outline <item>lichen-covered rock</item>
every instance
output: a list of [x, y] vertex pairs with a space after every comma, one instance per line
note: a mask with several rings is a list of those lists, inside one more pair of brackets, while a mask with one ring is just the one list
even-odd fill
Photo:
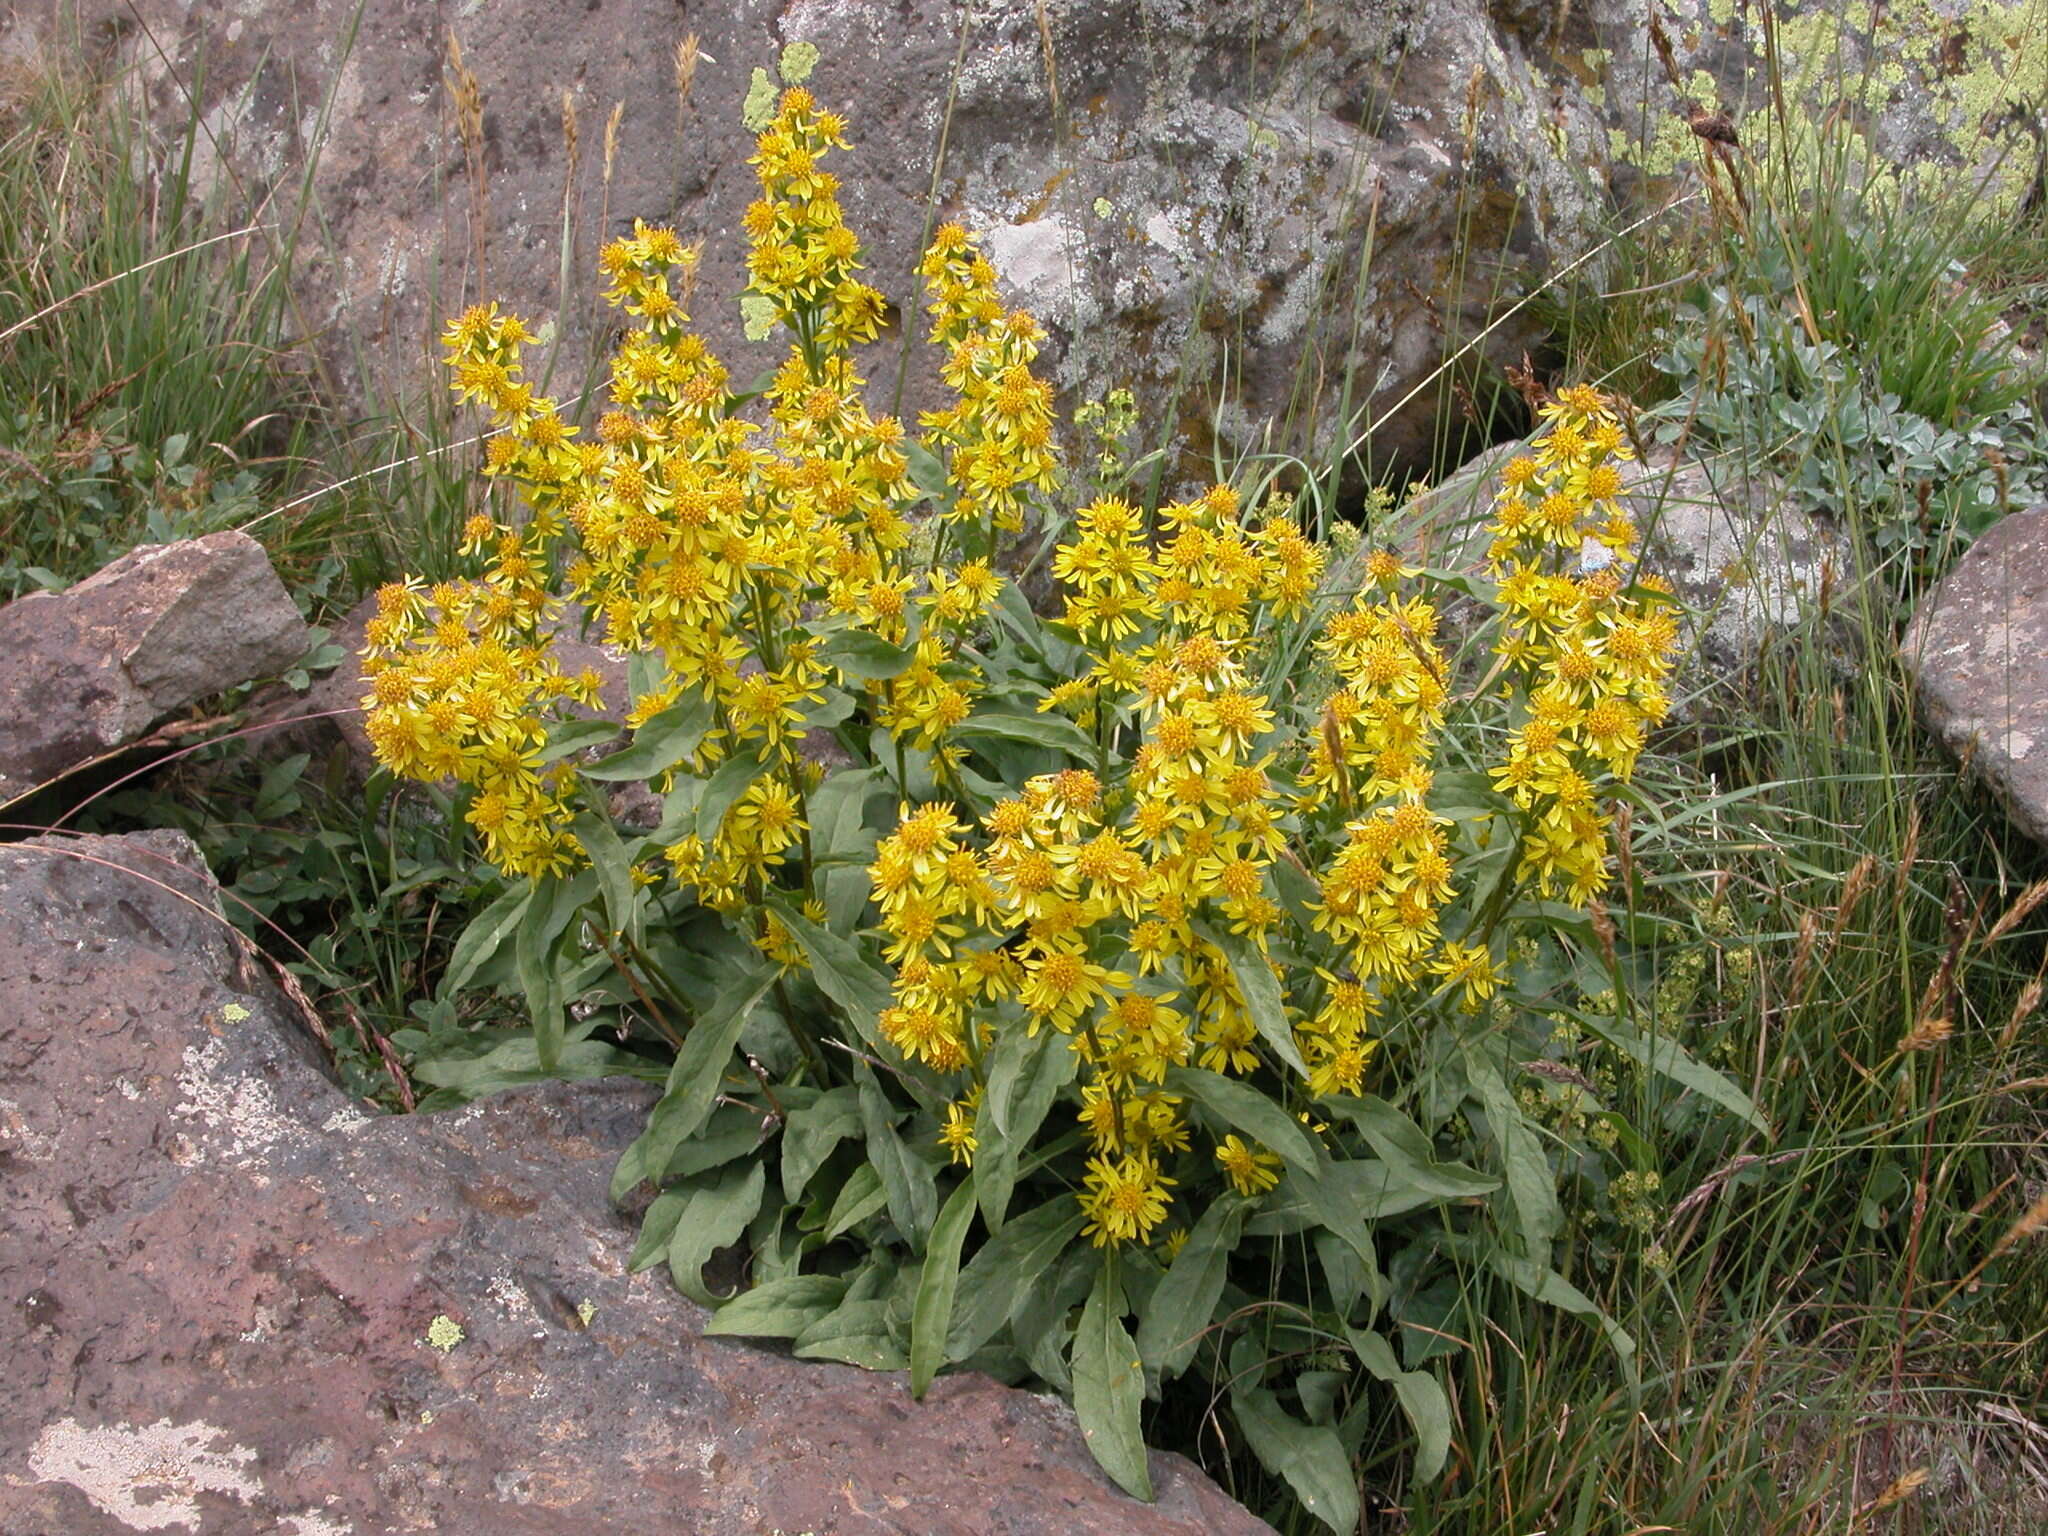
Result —
[[195, 848], [179, 834], [153, 833], [0, 846], [0, 1349], [8, 1383], [0, 1427], [0, 1531], [9, 1536], [121, 1536], [137, 1530], [204, 1536], [593, 1536], [662, 1530], [724, 1536], [917, 1532], [958, 1536], [1245, 1536], [1266, 1530], [1182, 1460], [1154, 1457], [1157, 1505], [1129, 1501], [1092, 1464], [1072, 1417], [1057, 1403], [971, 1376], [944, 1377], [916, 1404], [899, 1378], [792, 1360], [701, 1333], [705, 1316], [658, 1274], [627, 1275], [633, 1233], [605, 1200], [609, 1168], [646, 1113], [648, 1092], [619, 1083], [518, 1091], [447, 1116], [369, 1117], [326, 1081], [280, 993], [227, 925]]
[[2048, 844], [2048, 506], [2008, 515], [1978, 538], [1923, 602], [1901, 641], [1901, 657], [1917, 686], [1918, 708], [1924, 722], [1990, 786], [2023, 832]]
[[32, 593], [0, 608], [0, 804], [144, 735], [151, 727], [199, 700], [284, 670], [305, 656], [312, 636], [259, 544], [241, 532], [225, 531], [174, 544], [142, 546], [62, 592]]
[[[976, 227], [1017, 300], [1038, 310], [1056, 336], [1049, 364], [1072, 401], [1131, 385], [1150, 419], [1251, 443], [1266, 419], [1294, 419], [1285, 441], [1328, 448], [1342, 400], [1368, 424], [1379, 457], [1420, 461], [1447, 393], [1427, 383], [1445, 357], [1499, 317], [1482, 353], [1506, 360], [1539, 343], [1542, 327], [1511, 301], [1598, 240], [1604, 130], [1596, 110], [1531, 66], [1545, 34], [1485, 0], [1303, 7], [1295, 0], [1114, 0], [1100, 5], [1044, 5], [1032, 0], [788, 0], [677, 8], [668, 0], [591, 0], [568, 26], [550, 0], [495, 0], [487, 9], [422, 7], [399, 0], [248, 0], [229, 11], [171, 0], [84, 0], [78, 12], [116, 27], [170, 124], [183, 124], [200, 90], [202, 170], [215, 175], [216, 146], [251, 193], [288, 199], [312, 153], [331, 265], [301, 240], [308, 317], [358, 339], [387, 384], [416, 388], [441, 319], [477, 295], [495, 296], [568, 339], [556, 384], [578, 378], [595, 316], [590, 271], [598, 243], [642, 216], [708, 242], [693, 318], [742, 382], [780, 360], [741, 337], [742, 212], [757, 193], [741, 111], [752, 71], [795, 42], [820, 51], [811, 87], [852, 120], [853, 153], [834, 157], [850, 219], [868, 241], [868, 280], [921, 319], [912, 265], [935, 212]], [[483, 93], [484, 205], [477, 206], [443, 74], [451, 32]], [[704, 49], [687, 105], [676, 101], [674, 50], [687, 29]], [[16, 31], [54, 39], [59, 0], [20, 6]], [[878, 347], [868, 370], [886, 398], [896, 376], [900, 332]], [[623, 104], [616, 157], [604, 151], [605, 122]], [[565, 94], [579, 122], [573, 158], [562, 128]]]

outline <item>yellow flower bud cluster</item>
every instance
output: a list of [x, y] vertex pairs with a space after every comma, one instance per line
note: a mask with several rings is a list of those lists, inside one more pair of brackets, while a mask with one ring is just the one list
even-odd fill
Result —
[[1625, 432], [1604, 395], [1589, 386], [1572, 386], [1542, 408], [1543, 427], [1531, 444], [1535, 452], [1510, 459], [1495, 506], [1490, 553], [1504, 628], [1499, 650], [1510, 695], [1522, 701], [1505, 758], [1493, 771], [1494, 782], [1528, 817], [1522, 861], [1544, 895], [1560, 890], [1574, 904], [1590, 900], [1607, 882], [1608, 819], [1598, 802], [1598, 784], [1608, 776], [1624, 781], [1631, 775], [1647, 729], [1669, 712], [1664, 682], [1678, 634], [1666, 587], [1656, 578], [1632, 572], [1638, 533], [1621, 504], [1622, 465], [1633, 457]]

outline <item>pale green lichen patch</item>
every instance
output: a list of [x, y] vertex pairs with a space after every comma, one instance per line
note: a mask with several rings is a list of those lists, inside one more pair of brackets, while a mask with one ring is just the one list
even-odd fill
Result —
[[249, 1009], [239, 1003], [230, 1003], [221, 1008], [221, 1018], [224, 1023], [237, 1024], [244, 1022], [252, 1016]]
[[429, 1346], [447, 1355], [464, 1340], [465, 1334], [461, 1326], [445, 1314], [440, 1314], [432, 1320], [427, 1330], [424, 1341]]
[[789, 44], [783, 51], [779, 61], [779, 71], [784, 82], [792, 86], [801, 84], [810, 78], [819, 60], [820, 54], [817, 46], [805, 40]]

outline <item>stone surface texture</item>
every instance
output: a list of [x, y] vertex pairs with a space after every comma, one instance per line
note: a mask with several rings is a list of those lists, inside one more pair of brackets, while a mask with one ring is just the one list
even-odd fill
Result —
[[1065, 1408], [975, 1376], [944, 1378], [917, 1404], [899, 1378], [802, 1363], [700, 1333], [705, 1317], [658, 1273], [626, 1274], [632, 1234], [604, 1197], [609, 1167], [647, 1108], [643, 1090], [618, 1084], [524, 1090], [441, 1117], [370, 1118], [329, 1084], [276, 989], [220, 918], [213, 882], [182, 835], [152, 832], [0, 847], [0, 1340], [8, 1403], [0, 1418], [0, 1536], [116, 1536], [143, 1530], [202, 1536], [578, 1536], [663, 1530], [702, 1536], [1087, 1536], [1247, 1536], [1265, 1529], [1183, 1461], [1155, 1456], [1156, 1506], [1127, 1500], [1095, 1469]]
[[1916, 684], [1920, 716], [1951, 750], [1964, 757], [2004, 804], [2016, 824], [2036, 841], [2048, 842], [2048, 506], [2010, 514], [1977, 539], [1919, 607], [1901, 642], [1902, 657]]
[[[1553, 87], [1536, 64], [1551, 11], [1490, 0], [1304, 6], [1296, 0], [1113, 0], [1089, 5], [1026, 0], [733, 0], [680, 10], [669, 0], [496, 0], [487, 8], [373, 0], [357, 0], [83, 1], [78, 6], [109, 65], [137, 64], [166, 124], [183, 124], [195, 89], [207, 132], [201, 169], [288, 196], [315, 150], [321, 215], [335, 242], [305, 273], [311, 319], [358, 339], [385, 384], [419, 387], [450, 309], [485, 294], [569, 339], [556, 384], [577, 377], [592, 330], [595, 250], [638, 215], [707, 241], [694, 319], [742, 382], [781, 359], [743, 340], [736, 298], [745, 281], [739, 215], [757, 194], [740, 108], [754, 70], [799, 41], [821, 50], [811, 89], [850, 116], [853, 152], [833, 156], [850, 221], [867, 241], [869, 281], [921, 320], [913, 270], [936, 173], [939, 211], [979, 230], [1012, 295], [1053, 327], [1052, 373], [1074, 400], [1131, 385], [1152, 422], [1173, 412], [1194, 436], [1252, 441], [1264, 420], [1304, 415], [1348, 370], [1383, 421], [1375, 445], [1411, 459], [1425, 451], [1441, 401], [1426, 381], [1441, 360], [1536, 282], [1597, 241], [1604, 128], [1581, 93]], [[445, 78], [451, 32], [484, 93], [485, 202], [475, 207]], [[15, 50], [54, 49], [66, 0], [19, 5]], [[1543, 329], [1526, 311], [1504, 319], [1481, 350], [1506, 361], [1539, 344]], [[672, 55], [685, 31], [698, 33], [705, 58], [679, 111]], [[885, 400], [897, 374], [897, 337], [886, 338], [866, 368]], [[603, 128], [615, 102], [625, 104], [610, 184], [604, 186]], [[579, 117], [574, 175], [561, 121], [566, 89]], [[563, 304], [564, 210], [575, 234]], [[1313, 426], [1325, 443], [1337, 428], [1333, 411]]]
[[32, 593], [0, 608], [0, 803], [140, 737], [155, 725], [203, 698], [279, 672], [305, 657], [312, 636], [260, 545], [244, 533], [225, 531], [177, 544], [141, 546], [61, 593]]

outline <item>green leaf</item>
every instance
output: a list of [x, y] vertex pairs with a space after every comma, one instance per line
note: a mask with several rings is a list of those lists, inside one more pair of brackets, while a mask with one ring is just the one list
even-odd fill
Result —
[[1484, 1195], [1498, 1188], [1500, 1181], [1461, 1164], [1437, 1162], [1431, 1140], [1414, 1121], [1383, 1099], [1369, 1096], [1330, 1096], [1318, 1102], [1323, 1109], [1351, 1123], [1389, 1168], [1396, 1170], [1410, 1186], [1452, 1199]]
[[814, 654], [818, 662], [836, 669], [846, 678], [870, 681], [895, 679], [908, 667], [914, 653], [910, 648], [892, 643], [869, 631], [847, 627], [826, 635]]
[[1068, 1359], [1076, 1333], [1076, 1316], [1103, 1261], [1100, 1251], [1085, 1244], [1069, 1249], [1056, 1268], [1029, 1287], [1015, 1289], [1010, 1304], [1010, 1336], [1031, 1370], [1063, 1395], [1072, 1396], [1072, 1376]]
[[858, 1091], [848, 1084], [827, 1091], [810, 1104], [790, 1112], [782, 1132], [781, 1176], [785, 1198], [792, 1201], [800, 1200], [813, 1177], [841, 1140], [860, 1133], [861, 1123]]
[[1562, 1211], [1557, 1198], [1554, 1176], [1540, 1141], [1528, 1123], [1498, 1067], [1469, 1050], [1464, 1053], [1468, 1075], [1486, 1112], [1488, 1127], [1502, 1156], [1508, 1193], [1530, 1259], [1547, 1261], [1551, 1243], [1563, 1225]]
[[912, 1153], [894, 1129], [897, 1116], [870, 1072], [864, 1074], [860, 1086], [861, 1108], [869, 1161], [881, 1178], [892, 1220], [913, 1248], [922, 1246], [938, 1212], [935, 1171]]
[[1269, 1389], [1241, 1380], [1231, 1391], [1231, 1404], [1239, 1427], [1259, 1461], [1286, 1481], [1310, 1513], [1343, 1536], [1356, 1532], [1361, 1512], [1356, 1476], [1339, 1435], [1332, 1429], [1304, 1424], [1287, 1415]]
[[698, 1133], [709, 1118], [726, 1068], [751, 1013], [773, 984], [776, 972], [765, 970], [744, 975], [721, 992], [711, 1009], [693, 1024], [669, 1072], [666, 1090], [650, 1113], [645, 1128], [622, 1156], [611, 1182], [612, 1199], [617, 1202], [643, 1178], [660, 1176], [684, 1140]]
[[1113, 1259], [1104, 1259], [1084, 1306], [1072, 1353], [1073, 1405], [1090, 1451], [1102, 1469], [1130, 1495], [1149, 1502], [1154, 1497], [1140, 1421], [1145, 1379], [1135, 1344], [1123, 1324], [1124, 1300], [1113, 1271]]
[[549, 876], [537, 883], [536, 899], [526, 908], [515, 935], [515, 969], [534, 1031], [540, 1071], [550, 1074], [556, 1069], [566, 1037], [568, 1000], [562, 984], [563, 965], [557, 954], [558, 943], [580, 903], [573, 902], [571, 892], [576, 883]]
[[906, 445], [905, 451], [908, 462], [909, 477], [915, 486], [934, 499], [944, 501], [949, 493], [945, 469], [941, 460], [921, 443], [911, 440]]
[[608, 719], [597, 718], [550, 722], [547, 728], [547, 742], [540, 750], [537, 761], [544, 765], [617, 738], [623, 728], [616, 722]]
[[614, 936], [623, 935], [636, 946], [640, 943], [644, 902], [631, 873], [631, 863], [624, 845], [608, 817], [588, 809], [576, 817], [572, 829], [590, 861], [597, 880], [608, 932]]
[[686, 1187], [663, 1192], [649, 1206], [643, 1217], [634, 1249], [629, 1259], [629, 1272], [637, 1274], [665, 1256], [677, 1225], [694, 1191]]
[[1001, 1230], [1014, 1187], [1020, 1157], [1028, 1150], [1056, 1098], [1077, 1073], [1079, 1061], [1063, 1037], [1048, 1029], [1033, 1038], [1015, 1029], [1002, 1031], [992, 1054], [986, 1088], [977, 1117], [978, 1148], [976, 1178], [984, 1218], [992, 1234]]
[[648, 718], [637, 730], [630, 746], [580, 770], [584, 779], [611, 782], [652, 779], [670, 771], [695, 754], [712, 722], [711, 707], [700, 695], [693, 694]]
[[963, 1271], [960, 1297], [954, 1311], [946, 1349], [950, 1359], [962, 1360], [986, 1344], [1002, 1327], [1016, 1301], [1018, 1277], [1039, 1277], [1050, 1273], [1056, 1260], [1080, 1232], [1086, 1218], [1077, 1201], [1064, 1192], [1037, 1208], [1004, 1224], [1000, 1232], [983, 1244]]
[[960, 1253], [977, 1206], [975, 1181], [972, 1174], [951, 1193], [932, 1229], [913, 1304], [909, 1356], [910, 1383], [913, 1399], [920, 1399], [945, 1360], [960, 1270]]
[[1194, 1358], [1224, 1290], [1228, 1260], [1241, 1236], [1249, 1203], [1233, 1195], [1223, 1195], [1210, 1204], [1144, 1306], [1136, 1343], [1146, 1371], [1154, 1377], [1178, 1376]]
[[1594, 1302], [1547, 1265], [1533, 1263], [1493, 1248], [1486, 1255], [1487, 1265], [1533, 1299], [1577, 1315], [1594, 1319], [1632, 1377], [1636, 1345], [1631, 1335]]
[[889, 1302], [884, 1299], [849, 1300], [796, 1338], [793, 1354], [798, 1358], [833, 1360], [876, 1371], [903, 1369], [907, 1364], [907, 1355], [894, 1336], [889, 1321]]
[[1196, 935], [1226, 955], [1256, 1030], [1276, 1057], [1304, 1079], [1309, 1072], [1297, 1048], [1287, 1022], [1282, 992], [1263, 952], [1249, 938], [1202, 921], [1192, 925]]
[[1415, 1476], [1424, 1482], [1439, 1476], [1446, 1462], [1452, 1434], [1449, 1402], [1439, 1382], [1427, 1372], [1402, 1370], [1390, 1343], [1379, 1333], [1346, 1326], [1347, 1338], [1364, 1368], [1377, 1379], [1391, 1386], [1417, 1437], [1418, 1446], [1414, 1468]]
[[1754, 1101], [1726, 1076], [1691, 1056], [1674, 1040], [1667, 1037], [1647, 1038], [1616, 1020], [1580, 1011], [1573, 1015], [1584, 1027], [1652, 1071], [1662, 1075], [1744, 1119], [1757, 1130], [1769, 1134], [1770, 1124]]
[[1207, 1070], [1181, 1067], [1168, 1069], [1167, 1086], [1197, 1101], [1227, 1124], [1252, 1137], [1306, 1175], [1316, 1174], [1320, 1165], [1317, 1146], [1301, 1123], [1263, 1092], [1244, 1081]]
[[544, 1081], [585, 1081], [614, 1076], [645, 1077], [649, 1059], [594, 1039], [565, 1042], [551, 1067], [541, 1066], [537, 1041], [528, 1034], [504, 1041], [481, 1055], [470, 1057], [439, 1056], [420, 1062], [410, 1074], [417, 1080], [471, 1099]]
[[523, 920], [527, 906], [534, 900], [537, 888], [531, 881], [519, 879], [509, 886], [467, 925], [455, 945], [438, 991], [439, 998], [450, 999], [456, 997], [481, 965], [488, 961]]
[[695, 829], [697, 835], [708, 845], [716, 839], [727, 815], [755, 781], [768, 771], [768, 764], [749, 756], [733, 756], [720, 765], [706, 782], [697, 806]]
[[856, 940], [830, 932], [803, 916], [792, 903], [773, 895], [767, 901], [804, 952], [819, 988], [834, 1002], [847, 1011], [864, 1036], [872, 1040], [880, 1012], [890, 1005], [894, 989], [890, 974], [867, 956]]
[[702, 1330], [703, 1335], [794, 1339], [838, 1308], [848, 1286], [844, 1277], [825, 1275], [794, 1275], [761, 1283], [721, 1305]]
[[876, 843], [875, 832], [865, 824], [865, 800], [877, 774], [873, 768], [835, 772], [810, 796], [807, 808], [817, 866], [817, 890], [827, 909], [826, 928], [845, 937], [856, 927], [867, 902], [870, 882], [866, 867], [872, 860]]
[[845, 1180], [827, 1218], [823, 1236], [825, 1241], [831, 1242], [886, 1206], [887, 1197], [880, 1175], [871, 1164], [864, 1164]]
[[707, 1183], [693, 1189], [678, 1219], [668, 1250], [668, 1263], [678, 1288], [701, 1305], [712, 1306], [718, 1301], [702, 1283], [702, 1266], [719, 1249], [737, 1241], [760, 1207], [765, 1185], [764, 1167], [758, 1160], [724, 1170]]
[[1068, 718], [1050, 714], [1027, 715], [991, 712], [971, 716], [955, 728], [953, 734], [960, 737], [983, 737], [1020, 742], [1084, 758], [1093, 758], [1095, 742]]

